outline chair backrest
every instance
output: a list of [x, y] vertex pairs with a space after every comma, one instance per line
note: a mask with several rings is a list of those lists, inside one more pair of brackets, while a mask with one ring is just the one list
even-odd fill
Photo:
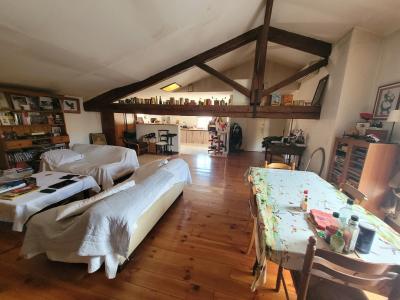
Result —
[[347, 183], [341, 183], [339, 187], [340, 191], [347, 195], [348, 196], [356, 202], [354, 203], [361, 204], [363, 202], [368, 200], [367, 196], [349, 184]]
[[124, 131], [123, 134], [123, 140], [129, 142], [136, 142], [137, 140], [136, 136], [136, 132]]
[[321, 278], [340, 284], [363, 290], [369, 291], [386, 297], [390, 300], [400, 300], [400, 265], [377, 264], [369, 263], [353, 259], [331, 251], [316, 248], [316, 240], [312, 235], [309, 240], [303, 266], [298, 293], [298, 300], [305, 300], [307, 297], [308, 287], [311, 275]]
[[89, 139], [91, 144], [100, 145], [107, 145], [106, 137], [105, 134], [101, 133], [90, 133], [89, 135]]
[[294, 161], [291, 165], [289, 165], [282, 163], [270, 163], [269, 165], [267, 161], [265, 161], [265, 168], [274, 169], [292, 170], [295, 170], [295, 165]]
[[318, 173], [318, 174], [320, 177], [324, 168], [325, 162], [325, 152], [324, 148], [320, 147], [316, 149], [311, 153], [311, 154], [309, 159], [304, 170], [307, 171], [313, 158], [317, 152], [321, 152], [321, 164], [320, 169]]
[[159, 141], [168, 142], [168, 137], [165, 135], [169, 134], [169, 130], [160, 130], [162, 129], [158, 130], [158, 139]]

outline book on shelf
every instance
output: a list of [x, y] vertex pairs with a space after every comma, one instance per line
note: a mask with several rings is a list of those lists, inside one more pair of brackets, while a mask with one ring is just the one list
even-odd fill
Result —
[[3, 126], [9, 126], [18, 125], [18, 119], [17, 114], [16, 114], [12, 112], [0, 112], [0, 124]]

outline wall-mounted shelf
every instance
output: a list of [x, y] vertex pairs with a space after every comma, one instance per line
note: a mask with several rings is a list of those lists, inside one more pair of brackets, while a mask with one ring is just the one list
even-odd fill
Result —
[[169, 105], [147, 104], [123, 104], [115, 103], [103, 107], [102, 110], [109, 111], [127, 113], [137, 113], [161, 115], [203, 116], [239, 117], [250, 118], [254, 117], [259, 118], [282, 119], [320, 119], [321, 106], [257, 106], [255, 111], [253, 114], [253, 106], [245, 105], [230, 105], [226, 106], [210, 105], [198, 106], [200, 105]]

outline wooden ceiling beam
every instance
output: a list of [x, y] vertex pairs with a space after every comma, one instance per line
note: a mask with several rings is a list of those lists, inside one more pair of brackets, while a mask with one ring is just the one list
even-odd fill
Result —
[[108, 113], [108, 112], [127, 113], [138, 113], [160, 115], [202, 116], [212, 116], [233, 117], [250, 118], [254, 117], [258, 118], [285, 119], [319, 119], [321, 108], [320, 106], [256, 106], [255, 116], [252, 107], [248, 105], [228, 105], [224, 106], [208, 105], [168, 105], [146, 104], [131, 104], [113, 103], [100, 108], [100, 111]]
[[252, 82], [251, 89], [250, 104], [257, 104], [261, 102], [262, 93], [264, 89], [264, 80], [267, 51], [268, 36], [273, 4], [273, 0], [267, 0], [265, 10], [264, 23], [259, 33], [257, 41], [256, 48], [254, 63]]
[[[155, 74], [141, 81], [113, 89], [108, 91], [85, 102], [83, 107], [88, 111], [100, 111], [101, 107], [158, 83], [184, 71], [200, 63], [204, 63], [215, 58], [232, 51], [251, 42], [256, 40], [264, 26], [262, 25], [251, 30], [191, 58], [184, 61], [165, 70]], [[304, 36], [279, 29], [273, 27], [269, 27], [268, 34], [268, 41], [276, 43], [323, 57], [329, 57], [331, 50], [331, 44], [318, 40]]]
[[327, 58], [330, 56], [332, 48], [331, 44], [320, 40], [298, 34], [283, 30], [278, 28], [270, 27], [268, 39], [271, 42], [275, 43], [308, 53], [313, 54], [320, 57]]
[[206, 62], [227, 53], [232, 51], [249, 43], [256, 39], [260, 28], [257, 27], [228, 41], [221, 44], [193, 57], [184, 61], [165, 70], [151, 76], [141, 81], [131, 84], [110, 90], [85, 102], [84, 105], [86, 110], [94, 110], [98, 109], [98, 106], [110, 103], [151, 86], [182, 72], [200, 63]]
[[327, 65], [328, 63], [328, 59], [324, 59], [298, 72], [284, 80], [264, 90], [263, 93], [264, 96], [267, 96], [283, 87], [284, 87], [305, 76]]
[[250, 97], [250, 90], [243, 86], [237, 82], [231, 79], [222, 73], [219, 72], [206, 64], [202, 63], [196, 65], [198, 67], [211, 75], [215, 76], [217, 78], [227, 84], [247, 97]]

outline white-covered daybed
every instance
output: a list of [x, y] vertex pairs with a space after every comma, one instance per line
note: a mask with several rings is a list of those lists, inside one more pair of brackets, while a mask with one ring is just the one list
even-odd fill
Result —
[[[190, 171], [186, 162], [181, 159], [174, 159], [168, 162], [163, 160], [151, 162], [137, 169], [132, 177], [110, 189], [91, 198], [75, 202], [45, 211], [33, 217], [27, 224], [27, 228], [21, 253], [27, 259], [44, 252], [50, 260], [74, 263], [88, 263], [88, 273], [96, 272], [104, 262], [107, 278], [114, 278], [119, 265], [123, 264], [152, 228], [182, 192], [185, 184], [191, 183]], [[101, 194], [106, 197], [101, 199]]]
[[120, 178], [133, 172], [139, 165], [136, 153], [134, 150], [123, 147], [104, 145], [80, 144], [74, 144], [71, 149], [54, 150], [43, 153], [41, 157], [41, 171], [57, 171], [76, 174], [92, 176], [103, 189], [111, 188], [114, 184], [114, 180]]

